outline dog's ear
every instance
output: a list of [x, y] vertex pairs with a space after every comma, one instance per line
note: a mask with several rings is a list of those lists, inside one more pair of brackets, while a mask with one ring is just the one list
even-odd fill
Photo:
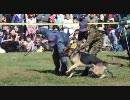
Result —
[[69, 51], [70, 49], [70, 47], [66, 47], [63, 51], [65, 53]]

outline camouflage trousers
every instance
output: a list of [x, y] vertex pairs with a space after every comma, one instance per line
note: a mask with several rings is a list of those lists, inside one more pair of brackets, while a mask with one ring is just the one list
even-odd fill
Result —
[[97, 56], [98, 52], [100, 52], [101, 49], [103, 45], [103, 39], [101, 39], [99, 40], [92, 45], [88, 52], [90, 53], [88, 54], [92, 54], [96, 56]]

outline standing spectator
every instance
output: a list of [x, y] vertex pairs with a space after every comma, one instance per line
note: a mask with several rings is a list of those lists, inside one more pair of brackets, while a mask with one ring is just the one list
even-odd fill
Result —
[[122, 38], [120, 37], [125, 35], [125, 30], [124, 29], [125, 25], [122, 24], [124, 23], [119, 23], [118, 27], [116, 29], [116, 35], [118, 39], [120, 39]]
[[[49, 18], [49, 23], [56, 23], [56, 18], [57, 18], [56, 14], [51, 14], [51, 16]], [[49, 25], [49, 29], [52, 30], [53, 26], [54, 25]]]
[[[1, 23], [7, 23], [7, 19], [5, 15], [6, 14], [3, 14]], [[4, 25], [2, 25], [2, 27], [6, 28], [8, 28], [6, 26], [4, 27]], [[6, 30], [7, 29], [5, 29], [5, 30]]]
[[121, 14], [120, 13], [121, 19], [125, 18], [128, 14]]
[[72, 21], [73, 21], [73, 14], [69, 14]]
[[6, 20], [7, 23], [11, 23], [13, 18], [13, 14], [5, 14], [2, 16], [5, 16]]
[[2, 23], [6, 23], [6, 18], [3, 14], [2, 19], [1, 23], [2, 21]]
[[56, 14], [52, 14], [49, 18], [50, 18], [50, 23], [56, 23]]
[[130, 59], [130, 15], [129, 13], [126, 17], [125, 19], [124, 17], [125, 21], [124, 19], [125, 23], [124, 26], [125, 24], [124, 31], [125, 29], [125, 33], [124, 37], [126, 41], [125, 42], [127, 53]]
[[74, 24], [73, 28], [75, 32], [77, 30], [75, 29], [79, 29], [79, 24], [77, 23], [79, 23], [76, 19], [74, 22], [75, 26]]
[[[59, 14], [59, 15], [61, 19], [61, 23], [63, 23], [64, 17], [65, 17], [64, 14]], [[63, 32], [63, 24], [61, 27], [60, 25], [60, 28]]]
[[56, 24], [61, 24], [62, 22], [61, 18], [59, 14], [56, 14]]
[[102, 22], [104, 22], [104, 15], [103, 14], [99, 14], [99, 20]]
[[37, 13], [36, 18], [37, 23], [42, 23], [43, 18], [43, 14], [38, 14]]
[[[79, 20], [78, 18], [78, 14], [73, 14], [73, 23], [79, 23], [78, 19]], [[74, 31], [77, 29], [79, 29], [79, 24], [73, 26]]]
[[24, 21], [24, 14], [14, 14], [12, 21], [12, 23], [23, 23]]
[[88, 23], [97, 22], [98, 22], [98, 17], [94, 15], [96, 14], [88, 14], [88, 15], [85, 19]]
[[44, 14], [37, 14], [36, 17], [37, 23], [42, 23], [43, 22]]
[[112, 45], [115, 50], [114, 46], [115, 38], [116, 40], [115, 30], [112, 30], [109, 32], [109, 36], [110, 42]]
[[121, 19], [121, 18], [120, 14], [114, 14], [114, 20], [115, 22], [119, 22]]
[[[63, 31], [64, 31], [64, 33], [66, 33], [69, 34], [70, 37], [73, 37], [73, 34], [74, 34], [74, 30], [72, 25], [69, 25], [73, 23], [73, 20], [71, 19], [70, 14], [67, 14], [65, 15], [65, 19], [63, 20], [63, 24], [68, 24], [68, 25], [63, 25]], [[71, 23], [69, 24], [69, 23]]]
[[78, 20], [79, 20], [81, 16], [85, 16], [85, 18], [86, 18], [88, 14], [78, 14]]
[[[61, 14], [56, 14], [56, 24], [62, 24], [63, 20], [63, 15]], [[59, 25], [60, 30], [63, 28], [61, 27], [63, 26]]]
[[84, 15], [82, 16], [81, 17], [79, 21], [79, 25], [80, 27], [78, 36], [78, 40], [81, 41], [84, 39], [88, 40], [87, 39], [87, 35], [88, 37], [87, 32], [87, 21], [85, 20], [85, 16]]
[[104, 22], [107, 22], [108, 20], [108, 14], [104, 14]]
[[78, 14], [73, 14], [73, 21], [78, 21]]
[[[36, 17], [38, 23], [48, 23], [49, 21], [50, 14], [38, 14]], [[49, 29], [49, 25], [39, 25], [39, 27], [41, 27]]]
[[[99, 17], [98, 22], [102, 23], [100, 22], [104, 22], [104, 15], [103, 14], [99, 14], [98, 19]], [[98, 27], [103, 27], [104, 29], [104, 25], [100, 24], [98, 24]]]
[[108, 14], [108, 22], [115, 22], [114, 19], [114, 14]]
[[[27, 29], [26, 33], [26, 37], [27, 35], [31, 35], [31, 37], [33, 40], [36, 33], [37, 26], [35, 25], [26, 25]], [[34, 14], [28, 14], [28, 16], [26, 18], [26, 23], [33, 23], [31, 24], [36, 23], [36, 18]]]
[[[25, 17], [25, 15], [23, 14], [14, 14], [12, 21], [12, 23], [24, 23]], [[25, 24], [24, 26], [20, 25], [17, 27], [21, 28], [18, 30], [23, 30], [23, 33], [25, 33]]]
[[56, 24], [61, 24], [63, 22], [62, 15], [60, 14], [56, 14]]

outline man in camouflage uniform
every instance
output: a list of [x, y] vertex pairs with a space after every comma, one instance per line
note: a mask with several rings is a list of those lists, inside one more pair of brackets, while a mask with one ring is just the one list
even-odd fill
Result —
[[[87, 45], [89, 49], [86, 51], [90, 54], [94, 54], [93, 55], [97, 56], [98, 53], [102, 47], [103, 46], [103, 42], [104, 38], [103, 39], [104, 35], [103, 32], [106, 31], [102, 28], [104, 27], [100, 27], [97, 29], [95, 25], [92, 25], [88, 26], [89, 35], [87, 41], [85, 45], [81, 47], [83, 48], [80, 49], [87, 47]], [[79, 75], [84, 76], [88, 75], [88, 72], [89, 68], [86, 67], [84, 71]]]
[[88, 47], [87, 53], [88, 52], [90, 54], [92, 54], [96, 56], [97, 56], [97, 54], [100, 50], [103, 45], [103, 35], [104, 37], [103, 31], [106, 31], [102, 28], [104, 27], [100, 27], [97, 29], [95, 25], [88, 25], [88, 31], [89, 33], [88, 38], [85, 44], [85, 45], [82, 46], [81, 49], [84, 48]]

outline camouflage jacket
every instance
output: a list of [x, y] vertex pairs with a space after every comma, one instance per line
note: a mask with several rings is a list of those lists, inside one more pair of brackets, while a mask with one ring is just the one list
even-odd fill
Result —
[[98, 31], [95, 27], [95, 29], [91, 30], [88, 36], [87, 42], [80, 48], [82, 48], [89, 47], [87, 51], [88, 53], [92, 54], [97, 55], [97, 54], [100, 50], [103, 45], [103, 38], [104, 34], [103, 36], [102, 32]]

